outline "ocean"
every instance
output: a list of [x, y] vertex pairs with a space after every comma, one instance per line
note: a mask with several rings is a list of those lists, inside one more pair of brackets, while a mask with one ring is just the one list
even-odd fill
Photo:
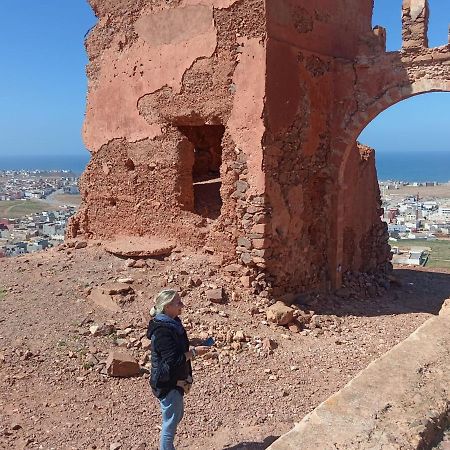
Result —
[[[381, 181], [389, 180], [426, 182], [424, 181], [436, 181], [442, 183], [450, 181], [450, 150], [447, 152], [438, 152], [434, 151], [420, 152], [387, 152], [385, 151], [376, 153], [376, 161], [378, 177]], [[85, 153], [74, 155], [35, 155], [13, 156], [0, 156], [0, 170], [17, 170], [21, 169], [30, 170], [36, 169], [41, 170], [71, 170], [79, 175], [83, 171], [89, 160], [90, 154], [86, 151]]]
[[450, 148], [448, 151], [400, 152], [390, 152], [384, 151], [375, 153], [378, 177], [380, 181], [391, 180], [413, 182], [415, 181], [420, 182], [433, 181], [445, 183], [450, 181]]
[[90, 158], [90, 155], [87, 151], [81, 154], [40, 155], [35, 154], [31, 155], [19, 155], [21, 156], [12, 155], [0, 156], [0, 170], [71, 170], [78, 175], [83, 172]]

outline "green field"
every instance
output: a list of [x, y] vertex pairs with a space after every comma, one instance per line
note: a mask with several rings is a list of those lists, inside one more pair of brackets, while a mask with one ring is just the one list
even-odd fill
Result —
[[38, 213], [44, 211], [50, 210], [55, 208], [48, 204], [44, 202], [36, 200], [19, 200], [15, 201], [0, 201], [0, 218], [6, 218], [10, 219], [23, 217], [34, 213]]
[[428, 261], [425, 267], [432, 268], [443, 268], [450, 269], [450, 240], [437, 240], [433, 241], [421, 240], [399, 240], [396, 242], [389, 241], [391, 246], [397, 246], [401, 249], [408, 249], [412, 247], [426, 247], [431, 248], [431, 250]]

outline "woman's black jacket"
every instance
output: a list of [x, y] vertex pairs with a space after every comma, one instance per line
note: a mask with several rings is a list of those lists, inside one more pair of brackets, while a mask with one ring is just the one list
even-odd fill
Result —
[[182, 326], [179, 318], [173, 319], [179, 322], [180, 326], [176, 327], [169, 322], [163, 321], [156, 318], [150, 321], [147, 332], [147, 336], [151, 341], [151, 366], [150, 385], [155, 396], [159, 398], [164, 398], [170, 390], [177, 388], [183, 395], [184, 392], [182, 388], [177, 386], [177, 381], [189, 379], [187, 378], [192, 375], [191, 361], [186, 360], [185, 353], [189, 351], [189, 341], [186, 332]]

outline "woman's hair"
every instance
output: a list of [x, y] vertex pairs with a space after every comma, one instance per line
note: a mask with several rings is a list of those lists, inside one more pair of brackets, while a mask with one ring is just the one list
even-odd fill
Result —
[[158, 314], [163, 313], [164, 309], [164, 307], [170, 303], [174, 298], [177, 294], [177, 291], [172, 289], [166, 289], [164, 290], [163, 290], [156, 296], [155, 301], [155, 306], [152, 307], [150, 311], [150, 315], [153, 317], [157, 315]]

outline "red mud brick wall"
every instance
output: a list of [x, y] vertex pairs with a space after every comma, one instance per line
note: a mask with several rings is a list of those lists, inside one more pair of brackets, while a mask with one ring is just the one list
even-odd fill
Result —
[[344, 273], [348, 271], [357, 272], [374, 272], [378, 270], [383, 270], [386, 263], [390, 258], [390, 248], [387, 244], [388, 239], [387, 226], [381, 219], [382, 214], [380, 194], [375, 163], [375, 151], [369, 147], [357, 143], [349, 156], [345, 168], [345, 179], [343, 212], [344, 222], [344, 255], [343, 264], [341, 269]]
[[319, 2], [283, 0], [279, 2], [269, 2], [267, 13], [268, 40], [267, 47], [267, 64], [266, 125], [264, 167], [266, 179], [267, 199], [271, 209], [271, 219], [267, 229], [272, 243], [270, 258], [266, 265], [274, 287], [274, 294], [328, 289], [331, 285], [328, 254], [331, 240], [335, 239], [330, 222], [332, 196], [329, 192], [336, 189], [338, 167], [332, 164], [333, 115], [335, 109], [336, 58], [353, 59], [357, 55], [360, 35], [371, 32], [371, 2], [323, 0]]
[[[153, 235], [170, 238], [196, 248], [207, 244], [234, 258], [237, 237], [242, 234], [243, 217], [250, 206], [248, 196], [258, 197], [265, 191], [261, 168], [262, 154], [261, 142], [263, 127], [265, 13], [262, 0], [239, 2], [231, 0], [187, 0], [170, 5], [166, 2], [89, 0], [99, 20], [85, 42], [90, 61], [87, 70], [89, 81], [86, 117], [83, 134], [92, 158], [81, 180], [82, 207], [70, 226], [69, 236], [80, 234], [107, 238], [122, 234]], [[222, 207], [220, 217], [214, 221], [194, 212], [193, 186], [194, 145], [182, 131], [183, 127], [197, 127], [207, 125], [224, 126], [220, 171]]]

